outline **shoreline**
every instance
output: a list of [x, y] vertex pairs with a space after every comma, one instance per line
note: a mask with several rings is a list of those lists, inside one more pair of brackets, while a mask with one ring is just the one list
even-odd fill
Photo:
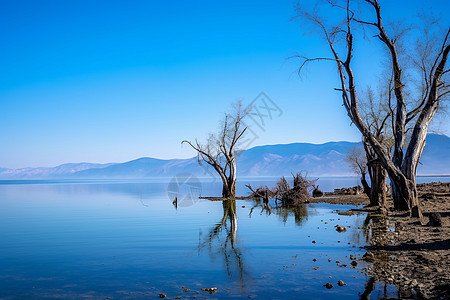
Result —
[[[371, 220], [368, 225], [371, 236], [368, 246], [364, 247], [367, 251], [361, 259], [369, 263], [365, 270], [370, 279], [366, 287], [369, 297], [370, 291], [374, 289], [376, 281], [395, 285], [398, 289], [400, 299], [450, 299], [450, 183], [433, 182], [425, 184], [417, 184], [418, 194], [421, 201], [421, 205], [425, 218], [436, 212], [441, 215], [442, 227], [422, 226], [417, 219], [409, 218], [409, 212], [400, 212], [393, 209], [392, 198], [387, 198], [387, 216], [381, 214], [374, 208], [366, 207], [357, 211], [367, 211]], [[337, 204], [368, 205], [370, 200], [364, 195], [339, 195], [312, 199], [312, 204], [321, 202]]]

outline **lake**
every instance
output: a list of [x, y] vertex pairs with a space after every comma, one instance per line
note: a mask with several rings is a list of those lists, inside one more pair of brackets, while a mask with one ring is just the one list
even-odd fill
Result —
[[[161, 292], [169, 297], [224, 299], [238, 297], [268, 299], [305, 298], [326, 299], [333, 298], [358, 299], [368, 279], [362, 270], [368, 265], [360, 261], [356, 267], [350, 267], [350, 254], [359, 257], [366, 252], [359, 247], [366, 245], [366, 236], [362, 229], [366, 215], [339, 215], [336, 210], [347, 210], [354, 207], [346, 205], [311, 204], [292, 210], [276, 207], [274, 203], [267, 207], [250, 200], [222, 201], [210, 201], [197, 196], [220, 196], [221, 186], [219, 182], [209, 179], [187, 178], [182, 177], [171, 179], [125, 180], [96, 180], [0, 181], [0, 299], [81, 299], [121, 299], [158, 298]], [[358, 178], [321, 178], [318, 183], [324, 191], [358, 184]], [[273, 186], [276, 178], [243, 178], [238, 182], [237, 195], [249, 195], [245, 184]], [[371, 299], [397, 296], [395, 287], [378, 284]], [[347, 227], [347, 232], [339, 233], [333, 228], [338, 224]], [[217, 287], [217, 293], [210, 294], [200, 288]], [[443, 180], [440, 178], [421, 178], [422, 182]], [[323, 285], [328, 282], [333, 284], [333, 288], [327, 290]], [[347, 284], [341, 287], [336, 284], [339, 279]], [[177, 194], [177, 207], [171, 202]]]

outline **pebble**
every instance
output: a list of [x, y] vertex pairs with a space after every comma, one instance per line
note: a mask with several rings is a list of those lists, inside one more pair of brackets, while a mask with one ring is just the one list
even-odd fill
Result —
[[327, 283], [323, 286], [326, 287], [328, 289], [330, 289], [334, 286], [330, 283]]
[[347, 231], [347, 227], [346, 229], [345, 227], [340, 225], [336, 225], [336, 227], [335, 225], [336, 231], [341, 232], [345, 232]]
[[341, 280], [340, 280], [336, 283], [340, 286], [342, 286], [347, 285]]
[[160, 293], [159, 296], [161, 298], [165, 298], [168, 296], [166, 294], [162, 293]]
[[209, 294], [215, 293], [217, 292], [217, 288], [215, 287], [211, 287], [213, 288], [203, 288], [200, 290], [205, 291], [211, 293]]

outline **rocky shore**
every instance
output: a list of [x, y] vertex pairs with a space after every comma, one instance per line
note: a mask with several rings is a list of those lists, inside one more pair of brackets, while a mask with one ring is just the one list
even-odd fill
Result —
[[[411, 219], [408, 212], [398, 212], [393, 210], [391, 198], [387, 202], [387, 215], [373, 209], [367, 208], [368, 214], [367, 230], [370, 237], [370, 246], [366, 247], [367, 252], [361, 259], [369, 263], [366, 271], [370, 278], [362, 298], [369, 299], [371, 291], [375, 288], [376, 281], [397, 286], [400, 299], [450, 299], [450, 183], [435, 182], [427, 184], [418, 184], [418, 193], [421, 200], [422, 210], [426, 218], [439, 219], [432, 224], [421, 225], [418, 219]], [[314, 198], [313, 202], [323, 202], [343, 204], [364, 205], [368, 204], [368, 199], [364, 194], [354, 195], [329, 194], [322, 198]]]

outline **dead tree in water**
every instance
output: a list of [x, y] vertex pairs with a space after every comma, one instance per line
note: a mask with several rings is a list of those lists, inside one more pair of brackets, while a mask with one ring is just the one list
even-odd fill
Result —
[[265, 201], [268, 201], [271, 197], [282, 202], [282, 206], [291, 207], [297, 206], [297, 205], [309, 202], [310, 198], [309, 191], [313, 185], [314, 181], [309, 180], [304, 176], [300, 173], [296, 173], [298, 174], [293, 175], [293, 186], [292, 188], [284, 176], [277, 182], [275, 187], [271, 189], [266, 186], [265, 187], [261, 187], [255, 190], [249, 185], [245, 185], [252, 192], [251, 196], [254, 197], [261, 198]]
[[221, 129], [218, 134], [210, 134], [207, 144], [200, 144], [197, 140], [193, 143], [183, 139], [182, 144], [187, 142], [198, 154], [198, 159], [199, 165], [203, 161], [212, 166], [219, 175], [223, 184], [222, 193], [222, 197], [227, 198], [235, 198], [236, 176], [236, 160], [235, 151], [238, 143], [244, 134], [247, 128], [242, 122], [248, 113], [248, 110], [243, 110], [241, 102], [238, 102], [235, 108], [235, 112], [232, 114], [226, 113]]
[[[390, 177], [395, 208], [399, 210], [410, 210], [412, 217], [422, 217], [416, 186], [416, 174], [418, 163], [425, 145], [428, 128], [438, 109], [442, 100], [450, 93], [448, 79], [450, 71], [446, 65], [450, 50], [449, 29], [438, 37], [430, 38], [430, 33], [439, 31], [439, 23], [433, 22], [423, 25], [423, 34], [417, 41], [417, 47], [411, 47], [406, 50], [419, 50], [419, 53], [414, 53], [408, 58], [416, 67], [414, 76], [421, 85], [421, 91], [415, 93], [416, 99], [407, 102], [408, 94], [403, 91], [407, 84], [414, 85], [414, 80], [402, 75], [404, 65], [399, 58], [398, 44], [406, 32], [394, 33], [389, 33], [385, 29], [382, 20], [381, 8], [378, 0], [366, 0], [362, 2], [366, 7], [361, 8], [365, 14], [358, 15], [350, 5], [350, 0], [342, 1], [327, 1], [331, 8], [342, 14], [343, 19], [337, 22], [337, 26], [326, 26], [324, 19], [316, 13], [311, 13], [300, 8], [298, 12], [305, 19], [314, 23], [321, 32], [329, 47], [331, 57], [319, 58], [304, 58], [300, 71], [307, 62], [321, 60], [328, 60], [336, 63], [340, 81], [340, 86], [338, 90], [342, 93], [343, 104], [349, 117], [361, 133], [365, 141], [371, 148]], [[393, 92], [394, 98], [389, 108], [392, 112], [394, 145], [392, 156], [380, 142], [372, 132], [361, 116], [355, 75], [352, 68], [352, 62], [354, 47], [354, 28], [361, 25], [368, 30], [373, 30], [374, 35], [388, 52], [393, 81]], [[411, 122], [412, 131], [407, 144], [407, 125]]]

